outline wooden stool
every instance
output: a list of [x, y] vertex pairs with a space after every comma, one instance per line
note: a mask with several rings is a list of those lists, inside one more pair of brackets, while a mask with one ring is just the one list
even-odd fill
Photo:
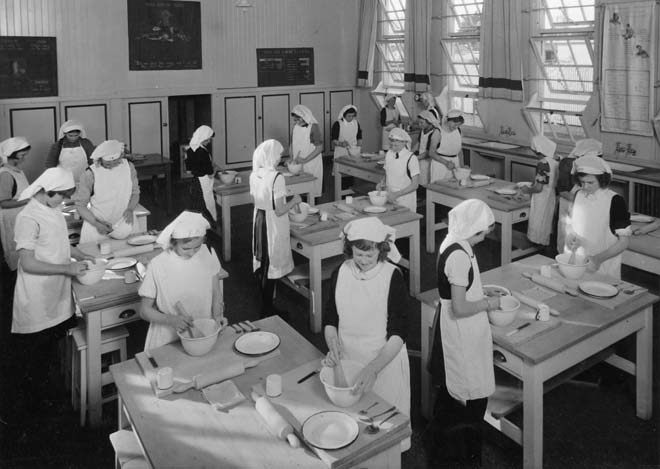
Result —
[[115, 468], [133, 469], [152, 468], [143, 454], [136, 436], [131, 430], [120, 430], [109, 435], [111, 443], [115, 452]]
[[[71, 396], [73, 409], [80, 409], [80, 425], [85, 426], [87, 406], [87, 353], [86, 330], [83, 328], [77, 328], [72, 330], [72, 337], [73, 341], [72, 345], [71, 370]], [[102, 343], [101, 350], [102, 355], [108, 354], [114, 352], [119, 352], [119, 361], [123, 361], [127, 360], [126, 338], [129, 334], [125, 327], [120, 326], [102, 332], [101, 339]], [[102, 386], [114, 382], [109, 371], [102, 372]], [[102, 399], [103, 403], [116, 399], [116, 393]]]

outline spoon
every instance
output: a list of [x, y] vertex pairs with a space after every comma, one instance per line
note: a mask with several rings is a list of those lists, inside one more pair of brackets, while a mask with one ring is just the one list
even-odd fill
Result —
[[638, 286], [632, 286], [632, 287], [625, 289], [621, 290], [626, 294], [628, 294], [630, 295], [636, 292], [637, 291], [644, 289], [644, 287]]
[[375, 418], [384, 415], [389, 412], [396, 410], [396, 406], [391, 406], [391, 407], [384, 411], [374, 415], [370, 417], [360, 417], [360, 418], [363, 422], [372, 424]]
[[358, 413], [363, 416], [366, 416], [369, 410], [379, 404], [379, 402], [375, 402], [369, 406], [365, 409], [359, 411]]
[[369, 434], [374, 434], [379, 432], [380, 430], [380, 426], [384, 424], [387, 421], [399, 414], [399, 412], [398, 411], [394, 411], [377, 425], [373, 423], [372, 423], [366, 427], [365, 431]]

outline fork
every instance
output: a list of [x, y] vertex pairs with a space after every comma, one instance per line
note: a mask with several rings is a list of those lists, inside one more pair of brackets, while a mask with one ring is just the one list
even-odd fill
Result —
[[391, 407], [384, 411], [369, 417], [370, 416], [364, 417], [360, 417], [360, 418], [363, 422], [372, 424], [375, 418], [379, 417], [388, 413], [389, 412], [396, 410], [396, 406], [391, 406]]
[[244, 326], [248, 328], [249, 328], [249, 332], [259, 331], [261, 329], [260, 328], [256, 326], [250, 321], [246, 320], [247, 321], [243, 321], [239, 324], [243, 327]]
[[231, 324], [230, 327], [238, 334], [244, 332], [243, 328], [241, 327], [237, 324]]
[[379, 423], [376, 425], [379, 427], [392, 418], [398, 415], [399, 413], [399, 411], [395, 411], [393, 412]]

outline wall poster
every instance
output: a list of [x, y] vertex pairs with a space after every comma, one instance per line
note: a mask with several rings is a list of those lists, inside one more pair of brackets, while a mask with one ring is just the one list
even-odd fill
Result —
[[201, 30], [200, 2], [157, 0], [128, 0], [129, 66], [129, 70], [135, 71], [142, 70], [169, 70], [202, 69]]
[[14, 98], [35, 97], [57, 96], [58, 88], [56, 37], [0, 36], [0, 99]]
[[258, 82], [258, 87], [279, 86], [308, 85], [314, 84], [314, 52], [313, 48], [270, 48], [266, 49], [257, 49], [257, 60]]

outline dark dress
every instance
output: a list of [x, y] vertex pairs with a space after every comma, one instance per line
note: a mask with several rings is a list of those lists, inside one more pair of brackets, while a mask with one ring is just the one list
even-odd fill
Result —
[[190, 200], [188, 206], [189, 209], [199, 212], [207, 219], [213, 230], [216, 226], [216, 223], [211, 214], [206, 207], [202, 191], [201, 185], [198, 178], [200, 177], [214, 174], [214, 170], [211, 155], [205, 147], [201, 146], [194, 151], [190, 147], [186, 151], [186, 169], [191, 172], [194, 178], [190, 187]]

